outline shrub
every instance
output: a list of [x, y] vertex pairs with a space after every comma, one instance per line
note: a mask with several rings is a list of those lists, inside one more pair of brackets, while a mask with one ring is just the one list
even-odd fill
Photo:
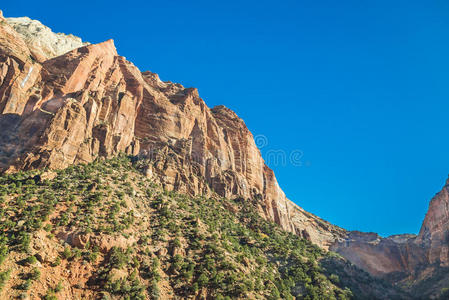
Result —
[[99, 253], [98, 251], [89, 251], [86, 257], [89, 262], [93, 263], [97, 260]]
[[63, 258], [68, 259], [72, 258], [73, 256], [73, 254], [70, 248], [71, 247], [65, 247], [62, 253]]
[[8, 254], [8, 247], [5, 245], [1, 245], [0, 248], [0, 266], [6, 258]]
[[20, 232], [19, 235], [19, 250], [24, 251], [22, 252], [26, 252], [29, 250], [30, 242], [30, 236], [28, 233], [24, 232]]
[[55, 294], [54, 291], [50, 290], [46, 292], [48, 293], [41, 299], [46, 300], [58, 300], [58, 299]]
[[31, 279], [27, 279], [19, 288], [22, 290], [29, 290], [32, 284], [32, 283]]
[[33, 268], [32, 272], [30, 274], [30, 279], [33, 280], [38, 280], [40, 277], [41, 273], [39, 269], [37, 268]]
[[55, 293], [57, 293], [61, 291], [63, 287], [62, 283], [60, 280], [57, 285], [54, 289]]
[[59, 256], [58, 256], [54, 262], [52, 264], [53, 267], [59, 266], [61, 264], [61, 260]]
[[126, 263], [127, 264], [128, 264], [129, 258], [125, 252], [121, 248], [113, 247], [111, 250], [111, 252], [109, 262], [110, 266], [114, 268], [118, 268], [119, 269], [124, 267]]
[[339, 276], [335, 274], [331, 274], [329, 277], [329, 279], [333, 282], [331, 283], [338, 284], [340, 281]]
[[151, 299], [156, 300], [158, 300], [160, 297], [160, 292], [159, 287], [156, 281], [152, 281], [151, 285], [148, 290], [150, 295]]
[[209, 280], [206, 274], [204, 273], [202, 273], [198, 278], [197, 282], [198, 282], [199, 287], [203, 287], [207, 285], [209, 281]]
[[0, 272], [0, 291], [2, 290], [5, 284], [9, 279], [11, 271], [11, 270], [7, 269], [9, 270], [2, 272]]
[[38, 262], [37, 261], [37, 260], [35, 256], [31, 256], [27, 257], [25, 261], [26, 261], [27, 264], [32, 265]]

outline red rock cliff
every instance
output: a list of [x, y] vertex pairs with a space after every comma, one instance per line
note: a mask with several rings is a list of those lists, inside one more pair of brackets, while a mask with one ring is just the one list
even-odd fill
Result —
[[79, 47], [63, 54], [59, 54], [80, 44], [81, 40], [72, 36], [67, 43], [65, 34], [45, 41], [45, 35], [28, 34], [26, 30], [40, 25], [28, 19], [14, 21], [14, 26], [20, 28], [20, 34], [0, 15], [0, 168], [9, 171], [46, 167], [63, 168], [71, 164], [89, 162], [100, 157], [110, 157], [122, 152], [139, 156], [143, 171], [166, 188], [192, 194], [209, 194], [214, 192], [224, 197], [250, 199], [256, 203], [261, 215], [277, 223], [287, 230], [304, 237], [325, 248], [329, 246], [360, 267], [375, 275], [384, 276], [398, 272], [410, 275], [424, 265], [448, 266], [449, 202], [448, 183], [432, 201], [418, 236], [405, 235], [382, 238], [376, 234], [349, 232], [332, 225], [305, 211], [286, 198], [279, 186], [273, 172], [264, 162], [251, 134], [242, 120], [232, 111], [223, 106], [208, 108], [196, 89], [169, 82], [162, 82], [156, 74], [149, 72], [140, 72], [136, 66], [117, 54], [113, 41]]
[[431, 201], [420, 231], [418, 235], [399, 235], [383, 238], [374, 233], [349, 232], [344, 239], [338, 239], [330, 248], [339, 253], [356, 265], [374, 275], [385, 278], [412, 291], [416, 287], [418, 293], [427, 295], [421, 299], [436, 297], [442, 288], [446, 286], [449, 279], [448, 268], [449, 264], [449, 179], [443, 188]]
[[427, 250], [426, 253], [426, 260], [431, 264], [435, 263], [445, 267], [449, 267], [449, 178], [444, 187], [431, 201], [426, 215], [415, 243], [420, 245]]
[[100, 157], [110, 157], [121, 152], [140, 156], [144, 171], [167, 188], [193, 194], [207, 194], [213, 191], [224, 197], [250, 199], [254, 200], [262, 215], [274, 221], [287, 230], [303, 236], [324, 247], [330, 245], [336, 236], [342, 235], [344, 231], [306, 212], [286, 198], [279, 186], [272, 170], [266, 166], [251, 134], [242, 120], [232, 111], [223, 106], [210, 109], [200, 97], [196, 89], [169, 82], [162, 82], [155, 73], [143, 72], [117, 53], [112, 40], [75, 49], [56, 57], [48, 57], [48, 51], [42, 51], [38, 59], [35, 54], [39, 52], [31, 37], [26, 39], [5, 22], [1, 22], [0, 29], [0, 167], [9, 171], [37, 168], [64, 168], [71, 164], [88, 162]]

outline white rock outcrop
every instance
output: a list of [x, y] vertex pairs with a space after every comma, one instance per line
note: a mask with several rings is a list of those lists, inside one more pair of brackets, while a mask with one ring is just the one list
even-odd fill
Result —
[[6, 22], [18, 33], [27, 44], [36, 60], [43, 61], [58, 56], [62, 55], [72, 50], [90, 44], [81, 40], [82, 39], [71, 34], [55, 33], [48, 27], [36, 20], [33, 20], [27, 17], [19, 17], [17, 18], [5, 18]]

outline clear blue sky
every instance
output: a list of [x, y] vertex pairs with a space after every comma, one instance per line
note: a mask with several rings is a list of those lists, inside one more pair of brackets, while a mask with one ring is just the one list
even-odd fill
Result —
[[383, 235], [418, 231], [431, 197], [441, 188], [449, 173], [448, 137], [449, 89], [449, 1], [386, 0], [366, 1], [261, 1], [210, 1], [201, 1], [4, 1], [1, 8], [6, 16], [27, 16], [38, 19], [58, 32], [72, 33], [94, 43], [113, 38], [120, 53], [142, 69], [159, 73], [162, 80], [168, 80], [199, 88], [200, 94], [209, 106], [223, 104], [235, 110], [254, 134], [267, 136], [268, 144], [261, 150], [265, 156], [269, 150], [282, 150], [288, 153], [299, 148], [303, 153], [304, 167], [271, 165], [288, 197], [309, 211], [345, 228], [377, 232]]

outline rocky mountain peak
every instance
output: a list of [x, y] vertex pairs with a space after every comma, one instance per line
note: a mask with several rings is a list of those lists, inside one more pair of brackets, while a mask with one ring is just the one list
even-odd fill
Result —
[[220, 106], [209, 109], [196, 88], [186, 88], [179, 84], [170, 82], [162, 82], [156, 74], [149, 71], [142, 72], [118, 53], [112, 40], [97, 44], [84, 45], [80, 39], [67, 35], [55, 34], [39, 22], [24, 18], [14, 18], [0, 25], [0, 29], [10, 34], [0, 37], [0, 55], [3, 62], [0, 74], [0, 124], [3, 130], [0, 135], [0, 167], [9, 171], [33, 169], [46, 167], [56, 169], [64, 168], [73, 164], [90, 162], [98, 158], [109, 158], [123, 152], [137, 156], [141, 159], [141, 168], [146, 174], [169, 190], [175, 190], [194, 195], [215, 195], [231, 198], [252, 199], [257, 202], [259, 213], [266, 218], [274, 221], [287, 230], [302, 236], [324, 247], [330, 246], [336, 235], [341, 235], [344, 231], [306, 212], [285, 197], [272, 170], [266, 166], [250, 132], [243, 121], [230, 109]]
[[33, 55], [38, 61], [42, 62], [46, 60], [63, 54], [69, 51], [88, 44], [87, 42], [82, 42], [81, 38], [75, 36], [71, 34], [55, 33], [49, 28], [37, 20], [33, 20], [27, 17], [22, 17], [14, 18], [10, 17], [5, 19], [8, 24], [14, 28], [14, 29], [22, 38], [27, 44]]
[[234, 111], [221, 105], [210, 109], [195, 88], [186, 88], [180, 84], [161, 80], [157, 74], [150, 71], [141, 72], [136, 66], [117, 53], [113, 39], [97, 44], [83, 43], [80, 38], [53, 32], [38, 21], [25, 18], [6, 18], [0, 25], [0, 170], [7, 172], [36, 169], [61, 169], [74, 165], [110, 158], [125, 153], [136, 158], [139, 170], [167, 191], [176, 191], [186, 194], [229, 198], [237, 202], [250, 201], [262, 217], [276, 223], [283, 229], [308, 240], [323, 248], [334, 250], [356, 265], [376, 276], [390, 278], [396, 284], [411, 280], [416, 284], [420, 276], [449, 266], [449, 247], [447, 241], [449, 230], [449, 179], [443, 189], [431, 202], [419, 235], [400, 235], [384, 238], [374, 233], [348, 232], [307, 212], [287, 198], [278, 183], [274, 173], [265, 163], [250, 131]]

